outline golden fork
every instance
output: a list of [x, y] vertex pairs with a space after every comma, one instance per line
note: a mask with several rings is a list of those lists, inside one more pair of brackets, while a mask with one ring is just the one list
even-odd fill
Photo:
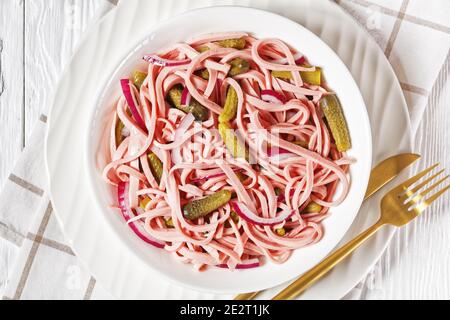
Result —
[[449, 174], [422, 191], [420, 191], [431, 182], [442, 174], [444, 169], [419, 184], [415, 184], [438, 166], [438, 163], [406, 181], [393, 189], [384, 196], [381, 202], [381, 215], [379, 221], [348, 243], [329, 256], [316, 266], [307, 272], [281, 292], [274, 297], [273, 300], [288, 300], [293, 299], [302, 293], [314, 283], [359, 247], [374, 234], [384, 225], [392, 225], [398, 227], [404, 226], [418, 216], [429, 206], [449, 189], [450, 185], [448, 185], [427, 198], [424, 198], [449, 178]]

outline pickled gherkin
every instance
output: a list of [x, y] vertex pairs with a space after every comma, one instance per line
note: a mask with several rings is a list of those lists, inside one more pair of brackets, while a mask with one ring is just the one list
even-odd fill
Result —
[[163, 172], [163, 164], [161, 160], [153, 153], [150, 153], [148, 156], [149, 165], [152, 173], [156, 180], [158, 184], [162, 181], [161, 180]]
[[192, 113], [197, 121], [201, 121], [202, 122], [208, 120], [209, 116], [209, 112], [207, 108], [203, 106], [193, 98], [189, 106], [181, 106], [181, 100], [183, 91], [183, 87], [181, 85], [177, 85], [170, 89], [167, 98], [170, 104], [174, 107], [186, 113]]
[[308, 148], [309, 147], [309, 143], [305, 141], [300, 140], [298, 141], [292, 142], [296, 145], [300, 146], [304, 148]]
[[167, 97], [167, 99], [173, 107], [178, 108], [178, 109], [181, 108], [181, 101], [183, 90], [183, 89], [182, 85], [177, 85], [175, 86], [169, 90]]
[[120, 147], [119, 146], [123, 141], [123, 137], [122, 132], [125, 127], [125, 126], [122, 121], [118, 118], [117, 119], [115, 131], [115, 135], [116, 147]]
[[302, 212], [303, 214], [318, 213], [322, 210], [322, 206], [321, 206], [315, 202], [310, 202], [305, 208]]
[[134, 85], [139, 89], [140, 89], [143, 83], [147, 77], [147, 73], [146, 73], [139, 71], [135, 71], [133, 74], [133, 78], [132, 80]]
[[271, 72], [272, 76], [276, 78], [287, 80], [292, 80], [293, 78], [292, 72], [290, 71], [275, 71], [275, 70]]
[[[318, 67], [317, 66], [315, 71], [301, 71], [300, 73], [302, 80], [306, 83], [313, 85], [321, 85], [322, 70]], [[272, 76], [276, 78], [287, 80], [293, 80], [293, 75], [291, 71], [272, 71]]]
[[230, 217], [233, 221], [233, 222], [237, 224], [239, 221], [239, 216], [235, 211], [231, 211], [230, 213]]
[[200, 47], [196, 50], [200, 53], [203, 53], [209, 51], [210, 49], [208, 46], [204, 45]]
[[144, 211], [146, 208], [146, 207], [151, 200], [149, 197], [146, 197], [142, 200], [141, 200], [139, 205], [141, 209], [142, 208]]
[[202, 69], [198, 71], [197, 70], [196, 74], [205, 80], [209, 80], [209, 71], [206, 69]]
[[237, 172], [235, 173], [238, 178], [241, 182], [243, 182], [247, 180], [248, 176], [241, 172]]
[[223, 40], [216, 42], [218, 45], [224, 48], [232, 48], [240, 50], [244, 49], [246, 45], [246, 40], [243, 38], [239, 38], [235, 39], [229, 39]]
[[219, 123], [219, 132], [224, 142], [226, 147], [234, 158], [243, 158], [249, 161], [249, 152], [244, 143], [238, 139], [229, 123]]
[[[232, 48], [240, 50], [244, 49], [246, 45], [246, 40], [243, 38], [239, 38], [235, 39], [228, 39], [215, 42], [215, 44], [216, 44], [223, 48]], [[203, 53], [210, 50], [210, 49], [207, 45], [203, 45], [197, 48], [197, 52]]]
[[236, 117], [238, 106], [238, 97], [236, 92], [234, 88], [230, 86], [227, 91], [227, 95], [223, 111], [220, 115], [219, 118], [219, 122], [222, 123], [228, 122], [232, 120]]
[[283, 192], [280, 188], [276, 187], [275, 186], [274, 191], [276, 196], [278, 196], [282, 195], [282, 191]]
[[199, 200], [195, 200], [190, 202], [183, 207], [183, 213], [185, 218], [190, 220], [194, 220], [212, 213], [226, 204], [231, 200], [232, 193], [227, 190], [221, 190], [211, 195]]
[[231, 68], [229, 72], [229, 76], [233, 77], [247, 72], [250, 70], [250, 64], [247, 60], [240, 58], [236, 58], [230, 61]]
[[348, 151], [351, 147], [351, 141], [349, 132], [346, 120], [344, 116], [343, 110], [339, 100], [336, 95], [332, 94], [323, 97], [320, 101], [320, 105], [327, 121], [329, 127], [332, 135], [335, 141], [338, 151], [343, 152]]
[[312, 85], [316, 85], [320, 86], [321, 84], [322, 72], [321, 68], [318, 67], [317, 66], [315, 71], [307, 72], [300, 72], [301, 77], [303, 81], [304, 82]]
[[165, 223], [166, 227], [170, 228], [174, 228], [173, 218], [172, 220], [172, 218], [167, 218], [169, 219], [165, 220]]

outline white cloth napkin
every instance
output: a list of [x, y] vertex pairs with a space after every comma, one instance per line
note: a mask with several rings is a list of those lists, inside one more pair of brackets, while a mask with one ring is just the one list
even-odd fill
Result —
[[[5, 299], [105, 299], [112, 298], [107, 291], [101, 288], [79, 262], [64, 238], [54, 216], [48, 194], [43, 151], [47, 117], [43, 114], [37, 123], [29, 143], [19, 159], [0, 195], [0, 295]], [[422, 1], [410, 0], [387, 1], [381, 0], [342, 0], [337, 2], [360, 22], [375, 38], [390, 60], [396, 72], [406, 96], [411, 117], [413, 134], [417, 129], [426, 106], [429, 94], [442, 67], [449, 57], [450, 39], [450, 28], [447, 14], [450, 10], [450, 2], [445, 0]], [[345, 298], [350, 299], [359, 299], [359, 285]], [[103, 8], [99, 16], [108, 11], [112, 6]]]

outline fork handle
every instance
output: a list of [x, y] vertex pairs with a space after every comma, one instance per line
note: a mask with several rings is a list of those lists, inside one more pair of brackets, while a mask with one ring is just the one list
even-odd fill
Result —
[[294, 299], [327, 273], [359, 247], [368, 239], [382, 227], [385, 223], [380, 220], [372, 226], [342, 247], [333, 253], [317, 265], [308, 271], [273, 298], [272, 300], [290, 300]]

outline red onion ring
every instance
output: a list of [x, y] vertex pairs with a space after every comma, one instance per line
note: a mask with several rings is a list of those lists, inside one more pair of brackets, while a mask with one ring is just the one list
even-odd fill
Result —
[[[294, 59], [296, 64], [299, 65], [303, 64], [306, 60], [303, 54], [299, 52], [294, 55]], [[283, 65], [288, 63], [288, 62], [287, 58], [282, 58], [278, 59], [275, 60], [269, 62], [273, 63], [280, 64], [282, 64]]]
[[189, 92], [189, 90], [185, 87], [182, 93], [181, 100], [181, 105], [184, 106], [188, 106], [190, 105], [192, 96], [191, 95]]
[[301, 65], [305, 63], [306, 62], [306, 58], [302, 55], [301, 57], [295, 60], [295, 62], [297, 65]]
[[286, 103], [286, 99], [284, 96], [277, 92], [273, 90], [262, 90], [261, 93], [261, 99], [264, 101], [271, 103], [280, 104], [284, 104]]
[[158, 66], [167, 67], [180, 66], [189, 64], [191, 61], [190, 59], [180, 60], [173, 60], [165, 59], [155, 55], [144, 55], [143, 60]]
[[[260, 266], [260, 262], [259, 259], [258, 259], [254, 258], [256, 259], [251, 259], [243, 261], [243, 263], [236, 265], [236, 268], [234, 269], [240, 269], [240, 270], [256, 268]], [[220, 264], [215, 267], [226, 269], [229, 269], [228, 265], [224, 264]]]
[[140, 114], [135, 103], [135, 101], [132, 94], [131, 81], [128, 79], [123, 79], [122, 78], [121, 83], [122, 90], [128, 105], [133, 117], [135, 120], [138, 126], [146, 133], [148, 132], [145, 123]]
[[[129, 184], [126, 182], [121, 182], [118, 186], [118, 203], [121, 210], [122, 215], [127, 223], [134, 216], [135, 216], [129, 204], [127, 193], [128, 195]], [[157, 248], [162, 249], [165, 247], [165, 243], [156, 239], [155, 239], [143, 231], [141, 226], [136, 222], [130, 222], [128, 225], [138, 237], [147, 243]]]

